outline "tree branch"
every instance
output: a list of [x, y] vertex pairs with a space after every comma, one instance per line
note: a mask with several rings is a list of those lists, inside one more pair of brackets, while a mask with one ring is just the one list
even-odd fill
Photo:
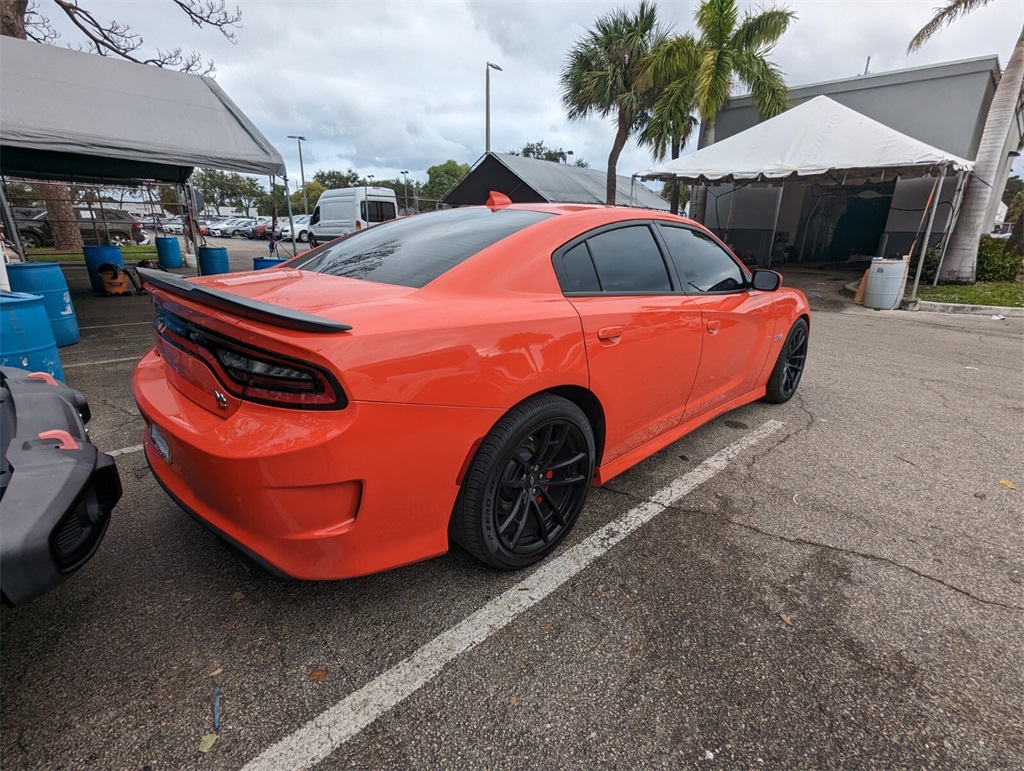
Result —
[[26, 37], [36, 42], [47, 44], [51, 44], [60, 38], [60, 33], [53, 28], [48, 18], [41, 16], [38, 11], [38, 5], [34, 0], [28, 3], [24, 16], [24, 21]]
[[[207, 75], [216, 71], [211, 60], [204, 65], [201, 55], [194, 51], [186, 55], [180, 47], [166, 50], [158, 49], [155, 57], [141, 58], [133, 54], [141, 48], [144, 41], [141, 35], [133, 32], [130, 26], [113, 20], [105, 24], [101, 22], [89, 11], [81, 7], [76, 0], [53, 0], [56, 4], [86, 38], [91, 51], [100, 55], [113, 55], [136, 63], [175, 68], [183, 72]], [[231, 12], [226, 10], [224, 0], [170, 0], [187, 15], [194, 25], [201, 28], [205, 25], [217, 27], [230, 42], [237, 42], [231, 28], [239, 25], [241, 13], [237, 7]]]

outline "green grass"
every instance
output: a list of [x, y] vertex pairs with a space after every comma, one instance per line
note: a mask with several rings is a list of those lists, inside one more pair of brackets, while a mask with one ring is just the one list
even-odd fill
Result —
[[[81, 251], [65, 252], [49, 248], [26, 249], [26, 259], [30, 262], [84, 262], [84, 255]], [[129, 247], [121, 247], [122, 258], [128, 260], [157, 259], [156, 247], [151, 245], [141, 245]]]
[[935, 287], [926, 287], [919, 289], [918, 298], [925, 301], [949, 303], [1011, 307], [1024, 307], [1024, 283], [1016, 282], [980, 282], [973, 285], [939, 285]]

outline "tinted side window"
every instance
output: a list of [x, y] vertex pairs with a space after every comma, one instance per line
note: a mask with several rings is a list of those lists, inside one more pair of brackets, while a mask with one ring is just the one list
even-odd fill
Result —
[[614, 229], [590, 237], [587, 242], [603, 292], [620, 293], [658, 292], [667, 293], [672, 291], [667, 269], [652, 233], [645, 224]]
[[726, 253], [721, 247], [709, 238], [695, 231], [685, 228], [661, 225], [661, 231], [668, 247], [671, 258], [688, 291], [711, 292], [741, 291], [746, 283], [745, 277], [735, 260]]
[[566, 251], [562, 258], [563, 267], [566, 280], [562, 291], [569, 292], [600, 292], [601, 286], [588, 249], [586, 243], [581, 243]]
[[316, 206], [313, 213], [311, 216], [309, 224], [311, 225], [316, 224], [320, 221], [320, 206]]
[[396, 218], [396, 209], [394, 203], [383, 201], [372, 201], [363, 200], [360, 205], [361, 213], [361, 218], [371, 223], [376, 223], [385, 221]]

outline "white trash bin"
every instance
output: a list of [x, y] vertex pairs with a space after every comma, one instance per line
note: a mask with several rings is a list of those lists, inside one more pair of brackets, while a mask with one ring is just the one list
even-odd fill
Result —
[[872, 260], [868, 275], [863, 302], [864, 306], [872, 309], [891, 310], [897, 307], [904, 293], [908, 262], [902, 259], [876, 259]]

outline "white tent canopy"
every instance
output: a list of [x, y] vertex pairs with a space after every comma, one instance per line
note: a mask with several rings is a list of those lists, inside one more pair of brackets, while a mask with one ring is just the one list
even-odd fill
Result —
[[677, 179], [693, 183], [783, 180], [789, 178], [810, 179], [877, 176], [922, 176], [943, 167], [947, 174], [972, 169], [971, 162], [917, 140], [869, 118], [824, 96], [818, 96], [775, 117], [684, 157], [638, 172], [635, 176], [645, 179]]

